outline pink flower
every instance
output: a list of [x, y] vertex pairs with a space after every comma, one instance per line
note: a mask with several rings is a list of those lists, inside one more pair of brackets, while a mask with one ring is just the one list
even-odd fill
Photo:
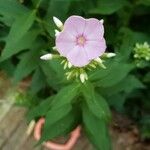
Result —
[[106, 47], [106, 43], [104, 37], [104, 31], [103, 22], [93, 18], [87, 19], [85, 19], [79, 16], [71, 16], [66, 20], [64, 24], [64, 28], [62, 32], [56, 37], [56, 49], [57, 47], [59, 53], [63, 56], [66, 57], [71, 64], [77, 67], [82, 67], [90, 63], [90, 61], [102, 55], [105, 51]]

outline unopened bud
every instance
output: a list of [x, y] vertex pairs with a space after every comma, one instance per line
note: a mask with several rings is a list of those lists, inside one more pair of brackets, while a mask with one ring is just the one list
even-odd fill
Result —
[[68, 63], [68, 68], [71, 68], [72, 66], [72, 65], [69, 61]]
[[108, 53], [106, 54], [108, 58], [110, 58], [116, 56], [116, 54], [114, 53]]
[[101, 18], [100, 23], [102, 23], [103, 25], [104, 21], [103, 18], [102, 20]]
[[57, 51], [57, 49], [55, 45], [53, 48], [52, 46], [52, 49]]
[[80, 79], [83, 84], [85, 81], [85, 77], [84, 73], [81, 73], [80, 75]]
[[50, 60], [54, 57], [53, 56], [52, 54], [46, 54], [42, 56], [41, 55], [40, 59], [45, 60]]
[[63, 24], [57, 17], [53, 17], [53, 20], [57, 27], [62, 30], [63, 28]]
[[97, 61], [95, 62], [102, 63], [102, 61], [99, 57], [93, 60]]

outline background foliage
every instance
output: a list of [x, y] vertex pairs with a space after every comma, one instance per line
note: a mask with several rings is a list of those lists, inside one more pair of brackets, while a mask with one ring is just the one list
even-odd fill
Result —
[[[29, 116], [29, 120], [35, 118], [37, 119], [42, 116], [46, 117], [46, 121], [44, 133], [51, 133], [50, 135], [45, 134], [41, 140], [47, 140], [63, 134], [69, 133], [80, 122], [83, 126], [87, 135], [96, 148], [106, 150], [110, 149], [107, 127], [107, 123], [110, 117], [108, 105], [113, 109], [130, 117], [136, 122], [140, 129], [142, 138], [150, 138], [150, 92], [150, 62], [140, 67], [137, 67], [133, 56], [134, 52], [133, 50], [137, 42], [142, 44], [146, 41], [150, 44], [150, 1], [148, 0], [62, 0], [0, 0], [0, 48], [1, 52], [0, 63], [0, 68], [4, 71], [11, 77], [14, 84], [18, 83], [25, 78], [31, 81], [30, 86], [26, 95], [21, 95], [17, 98], [21, 100], [21, 104], [28, 106], [32, 110]], [[54, 32], [55, 26], [51, 18], [55, 16], [64, 21], [71, 15], [80, 15], [87, 18], [94, 17], [99, 19], [103, 18], [105, 27], [105, 36], [107, 43], [107, 51], [116, 53], [117, 57], [106, 62], [107, 69], [97, 69], [89, 73], [89, 81], [85, 86], [81, 84], [66, 80], [64, 74], [63, 68], [57, 60], [46, 62], [42, 61], [38, 58], [43, 54], [52, 51], [52, 47], [55, 46], [55, 41]], [[52, 126], [55, 130], [51, 131]], [[97, 133], [99, 130], [100, 134]]]

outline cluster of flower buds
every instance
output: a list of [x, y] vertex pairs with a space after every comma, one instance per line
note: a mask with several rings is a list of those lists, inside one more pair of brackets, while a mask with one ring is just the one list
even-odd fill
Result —
[[136, 61], [137, 66], [141, 66], [139, 65], [144, 61], [145, 62], [149, 62], [150, 60], [150, 45], [146, 42], [145, 42], [142, 44], [136, 43], [134, 50], [134, 57]]
[[[46, 54], [40, 57], [43, 60], [51, 60], [55, 58], [60, 58], [62, 60], [61, 63], [66, 71], [66, 77], [68, 80], [71, 79], [75, 79], [75, 78], [80, 80], [83, 84], [87, 79], [88, 81], [88, 76], [87, 71], [92, 70], [98, 67], [99, 66], [101, 68], [106, 69], [106, 66], [104, 65], [104, 61], [106, 58], [110, 58], [115, 56], [115, 53], [104, 53], [99, 57], [97, 57], [97, 58], [90, 61], [87, 65], [83, 66], [80, 67], [76, 66], [70, 62], [67, 58], [59, 54], [59, 53], [56, 47], [53, 47], [53, 50], [55, 50], [55, 53], [58, 52], [58, 54]], [[54, 17], [53, 16], [53, 20], [56, 25], [57, 26], [59, 30], [55, 29], [55, 36], [57, 37], [63, 29], [63, 24], [58, 18]]]

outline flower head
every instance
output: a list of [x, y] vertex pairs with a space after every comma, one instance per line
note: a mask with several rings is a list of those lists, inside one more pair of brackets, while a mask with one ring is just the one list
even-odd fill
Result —
[[136, 45], [134, 49], [135, 55], [134, 53], [134, 58], [139, 59], [143, 59], [147, 61], [150, 61], [150, 46], [147, 42], [143, 42], [145, 43], [143, 44], [136, 43]]
[[56, 37], [56, 47], [58, 51], [62, 56], [66, 57], [69, 62], [74, 66], [78, 67], [82, 67], [88, 65], [93, 59], [97, 58], [103, 54], [105, 52], [106, 46], [105, 40], [103, 36], [104, 36], [104, 32], [103, 21], [98, 21], [100, 20], [92, 18], [90, 19], [85, 19], [79, 16], [72, 16], [68, 18], [64, 24], [63, 29]]

